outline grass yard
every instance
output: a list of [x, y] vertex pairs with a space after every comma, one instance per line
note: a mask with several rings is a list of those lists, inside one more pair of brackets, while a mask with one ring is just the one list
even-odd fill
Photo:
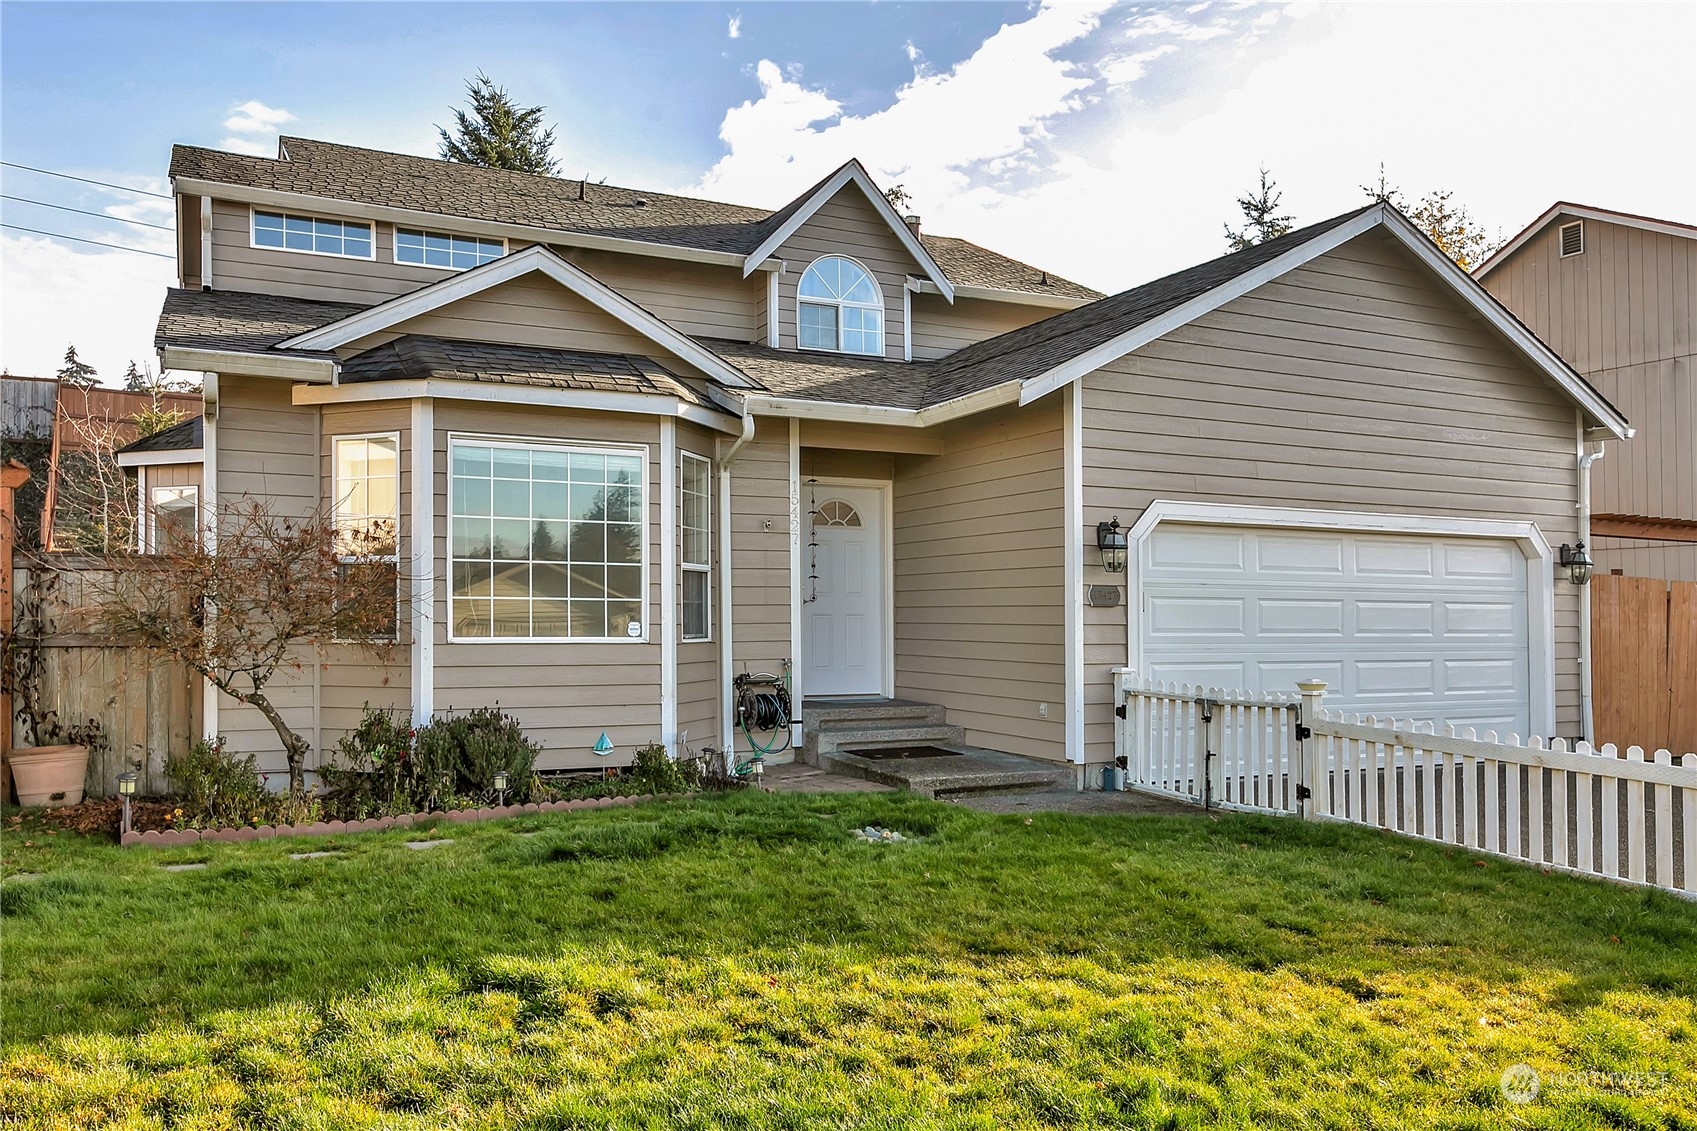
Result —
[[[403, 847], [418, 832], [332, 838], [340, 857], [294, 862], [287, 855], [327, 845], [299, 840], [142, 851], [7, 828], [3, 870], [44, 875], [4, 883], [0, 1125], [30, 1127], [524, 1128], [1543, 1127], [1697, 1128], [1697, 907], [1664, 897], [1553, 876], [1345, 827], [1253, 818], [993, 817], [904, 795], [743, 796], [444, 828], [455, 843], [420, 852]], [[1498, 1086], [1504, 1069], [1522, 1061], [1545, 1076], [1536, 1101], [1512, 1105]], [[850, 830], [872, 823], [922, 839], [903, 845], [862, 845]], [[159, 865], [199, 860], [208, 868], [169, 874]]]

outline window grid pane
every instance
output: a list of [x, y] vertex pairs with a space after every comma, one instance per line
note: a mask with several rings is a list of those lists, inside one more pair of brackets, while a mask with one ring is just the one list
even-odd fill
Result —
[[395, 262], [463, 270], [500, 258], [506, 253], [503, 241], [410, 229], [398, 228], [396, 232]]
[[826, 256], [809, 265], [798, 285], [797, 314], [797, 340], [799, 348], [829, 350], [868, 355], [881, 355], [884, 351], [883, 318], [883, 298], [876, 280], [856, 263], [842, 256]]
[[641, 638], [646, 525], [643, 512], [643, 456], [616, 451], [579, 450], [554, 446], [454, 441], [450, 453], [450, 565], [453, 632], [457, 638], [626, 639]]
[[337, 256], [370, 259], [372, 255], [372, 226], [366, 223], [323, 219], [313, 217], [255, 211], [253, 215], [252, 241], [255, 246], [280, 248]]
[[712, 474], [710, 461], [689, 453], [680, 453], [679, 497], [682, 575], [681, 598], [682, 603], [681, 634], [685, 641], [706, 640], [710, 635], [710, 579]]

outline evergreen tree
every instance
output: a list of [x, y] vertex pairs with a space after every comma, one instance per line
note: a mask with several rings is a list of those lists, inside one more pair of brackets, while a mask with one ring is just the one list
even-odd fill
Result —
[[551, 155], [554, 138], [554, 128], [543, 129], [543, 106], [519, 108], [504, 88], [497, 87], [489, 77], [480, 71], [475, 79], [467, 82], [471, 113], [455, 108], [456, 127], [454, 134], [439, 126], [440, 155], [443, 159], [462, 163], [543, 175], [555, 175], [559, 166]]
[[1237, 203], [1246, 222], [1241, 230], [1235, 231], [1228, 225], [1223, 225], [1230, 252], [1237, 252], [1286, 234], [1294, 228], [1290, 214], [1279, 214], [1278, 210], [1282, 196], [1265, 167], [1260, 169], [1259, 191], [1238, 199]]
[[64, 365], [55, 375], [63, 383], [82, 389], [92, 389], [100, 383], [96, 369], [79, 358], [76, 348], [73, 344], [68, 346], [64, 359]]

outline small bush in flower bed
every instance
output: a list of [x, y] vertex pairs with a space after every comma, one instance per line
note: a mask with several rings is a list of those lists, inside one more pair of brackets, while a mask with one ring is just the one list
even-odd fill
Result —
[[268, 777], [259, 773], [252, 754], [239, 759], [225, 751], [225, 739], [221, 736], [214, 741], [199, 740], [184, 753], [172, 755], [167, 762], [167, 774], [176, 789], [179, 801], [171, 817], [176, 828], [204, 828], [309, 823], [322, 819], [322, 804], [317, 798], [298, 798], [268, 789]]
[[359, 726], [338, 742], [336, 763], [320, 769], [326, 788], [323, 801], [331, 818], [345, 820], [475, 806], [496, 800], [495, 773], [504, 770], [508, 776], [507, 802], [520, 804], [532, 800], [537, 744], [525, 737], [517, 720], [493, 706], [439, 716], [420, 729], [396, 714], [367, 706]]

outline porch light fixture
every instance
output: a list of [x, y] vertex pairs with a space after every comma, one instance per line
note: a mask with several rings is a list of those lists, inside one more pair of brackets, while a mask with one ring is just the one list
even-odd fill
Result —
[[1121, 529], [1116, 516], [1111, 521], [1101, 522], [1097, 524], [1097, 546], [1101, 553], [1104, 571], [1111, 573], [1120, 573], [1125, 571], [1128, 537]]
[[1585, 544], [1581, 542], [1574, 545], [1564, 544], [1560, 545], [1560, 565], [1566, 569], [1571, 583], [1580, 586], [1588, 584], [1593, 574], [1593, 563], [1586, 552]]
[[498, 770], [494, 776], [494, 787], [498, 794], [500, 807], [505, 807], [505, 799], [509, 784], [509, 773], [505, 770]]
[[118, 789], [123, 805], [120, 835], [129, 833], [132, 829], [131, 799], [136, 791], [138, 776], [134, 771], [126, 771], [117, 776]]

